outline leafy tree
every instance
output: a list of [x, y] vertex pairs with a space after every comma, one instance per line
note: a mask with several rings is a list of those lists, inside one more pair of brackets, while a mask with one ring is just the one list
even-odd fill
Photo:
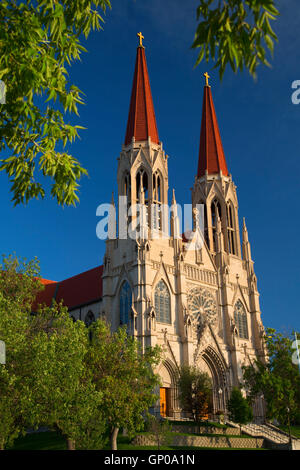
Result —
[[77, 448], [90, 449], [101, 449], [104, 443], [105, 423], [100, 407], [102, 399], [102, 391], [97, 391], [92, 381], [92, 377], [85, 359], [88, 352], [89, 342], [87, 329], [82, 321], [73, 322], [69, 315], [66, 307], [55, 305], [50, 308], [43, 308], [32, 319], [30, 326], [30, 340], [32, 359], [32, 367], [30, 384], [34, 402], [34, 410], [31, 414], [31, 424], [36, 426], [43, 424], [56, 429], [66, 438], [69, 450]]
[[25, 429], [26, 423], [25, 415], [31, 398], [31, 394], [23, 381], [24, 374], [21, 367], [27, 362], [27, 357], [24, 355], [27, 320], [20, 311], [15, 309], [13, 304], [3, 297], [3, 293], [0, 291], [0, 338], [6, 343], [6, 365], [0, 365], [0, 411], [1, 415], [0, 424], [0, 449], [4, 449], [7, 444], [12, 444], [13, 440]]
[[85, 359], [89, 346], [88, 332], [84, 324], [79, 321], [75, 323], [70, 319], [66, 307], [54, 305], [50, 308], [42, 306], [35, 315], [31, 315], [31, 306], [35, 296], [41, 285], [36, 277], [38, 273], [38, 266], [36, 261], [31, 262], [21, 261], [14, 257], [5, 258], [0, 270], [0, 338], [6, 342], [6, 365], [0, 365], [0, 448], [10, 445], [17, 436], [31, 426], [45, 425], [56, 428], [66, 437], [69, 448], [83, 448], [87, 449], [102, 448], [104, 441], [105, 423], [100, 406], [102, 398], [101, 391], [97, 391]]
[[28, 314], [30, 313], [32, 305], [37, 295], [43, 288], [43, 287], [39, 281], [39, 264], [37, 259], [29, 260], [19, 258], [15, 255], [3, 256], [2, 264], [0, 266], [0, 292], [2, 292], [3, 296], [7, 301], [15, 303], [21, 312]]
[[[263, 395], [266, 403], [266, 415], [268, 419], [276, 419], [286, 425], [289, 415], [293, 423], [300, 423], [300, 376], [297, 364], [294, 364], [292, 358], [294, 352], [293, 345], [294, 335], [291, 336], [276, 332], [276, 330], [268, 328], [266, 331], [265, 341], [267, 350], [268, 361], [264, 362], [257, 359], [250, 365], [243, 368], [245, 383], [253, 400], [258, 396]], [[289, 413], [287, 411], [288, 407]]]
[[0, 4], [0, 79], [4, 81], [7, 89], [6, 104], [0, 104], [0, 151], [9, 151], [9, 156], [0, 161], [0, 170], [6, 171], [12, 184], [13, 200], [15, 204], [27, 202], [31, 199], [45, 196], [45, 190], [42, 183], [44, 177], [51, 181], [51, 195], [62, 205], [74, 205], [78, 199], [79, 179], [88, 173], [65, 148], [68, 143], [72, 143], [78, 135], [78, 129], [83, 129], [80, 125], [70, 125], [65, 119], [64, 111], [78, 114], [77, 105], [83, 103], [82, 94], [78, 87], [69, 82], [67, 69], [74, 61], [79, 60], [84, 48], [81, 41], [82, 34], [86, 39], [91, 30], [102, 29], [103, 19], [99, 12], [105, 13], [106, 9], [111, 7], [110, 0], [26, 0], [19, 2], [12, 0], [3, 0]]
[[28, 384], [28, 378], [30, 374], [31, 360], [27, 334], [29, 330], [30, 316], [30, 307], [34, 297], [40, 288], [40, 284], [36, 278], [39, 270], [37, 261], [20, 260], [13, 256], [3, 257], [3, 263], [0, 267], [0, 339], [6, 343], [6, 365], [0, 365], [0, 410], [1, 414], [0, 425], [0, 449], [11, 443], [21, 433], [25, 431], [32, 408], [32, 392]]
[[168, 420], [163, 419], [152, 415], [149, 415], [146, 429], [154, 438], [157, 445], [157, 449], [160, 450], [161, 446], [170, 444], [172, 440], [172, 427]]
[[180, 368], [178, 375], [177, 382], [179, 392], [178, 396], [180, 404], [184, 411], [190, 413], [195, 421], [201, 419], [209, 413], [211, 407], [212, 397], [212, 384], [211, 379], [207, 373], [201, 371], [195, 367], [185, 365]]
[[98, 320], [90, 326], [91, 336], [91, 344], [87, 358], [87, 363], [93, 375], [93, 379], [97, 390], [102, 392], [103, 398], [101, 410], [106, 419], [110, 435], [111, 448], [116, 451], [118, 431], [121, 427], [126, 428], [129, 434], [133, 434], [137, 430], [143, 429], [144, 424], [143, 414], [157, 399], [154, 390], [159, 382], [158, 376], [152, 370], [160, 362], [160, 348], [149, 348], [142, 352], [140, 343], [134, 338], [127, 335], [125, 327], [111, 333], [108, 325], [102, 320]]
[[275, 0], [199, 0], [199, 5], [197, 9], [197, 18], [199, 22], [192, 47], [199, 48], [198, 58], [196, 64], [197, 66], [204, 58], [207, 62], [211, 59], [215, 62], [215, 66], [219, 71], [220, 78], [222, 79], [227, 65], [229, 64], [234, 72], [241, 70], [245, 67], [254, 78], [256, 74], [256, 70], [259, 64], [269, 65], [266, 55], [268, 50], [273, 55], [274, 41], [277, 41], [277, 37], [270, 24], [278, 17], [279, 13], [275, 5]]
[[228, 402], [228, 406], [229, 416], [231, 420], [239, 424], [240, 428], [241, 433], [241, 425], [246, 424], [252, 420], [253, 416], [252, 409], [247, 399], [243, 395], [240, 389], [235, 386], [232, 390], [231, 396]]

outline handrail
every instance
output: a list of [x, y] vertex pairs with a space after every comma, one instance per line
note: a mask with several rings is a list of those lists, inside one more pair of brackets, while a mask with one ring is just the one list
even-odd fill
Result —
[[[285, 435], [282, 434], [276, 430], [270, 429], [268, 425], [252, 423], [248, 423], [247, 425], [242, 425], [240, 430], [248, 434], [253, 435], [256, 437], [263, 437], [267, 438], [272, 441], [278, 443], [288, 443], [289, 441], [289, 437]], [[234, 426], [235, 427], [239, 427], [239, 425], [230, 421], [227, 421], [227, 423]]]

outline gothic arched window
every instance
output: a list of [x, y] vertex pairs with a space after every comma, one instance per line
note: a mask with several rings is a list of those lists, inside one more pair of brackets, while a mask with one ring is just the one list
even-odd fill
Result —
[[237, 254], [236, 247], [235, 231], [233, 209], [232, 204], [229, 202], [227, 205], [227, 223], [228, 243], [228, 252], [235, 255]]
[[162, 228], [162, 223], [161, 202], [162, 204], [161, 197], [161, 190], [162, 192], [161, 183], [161, 179], [160, 175], [158, 171], [156, 171], [153, 175], [153, 208], [152, 206], [153, 211], [152, 215], [153, 219], [153, 228], [156, 230], [161, 230]]
[[132, 295], [132, 291], [128, 282], [126, 280], [122, 285], [121, 289], [120, 290], [120, 325], [129, 325], [131, 322], [131, 317]]
[[94, 321], [95, 323], [95, 316], [92, 311], [89, 311], [85, 317], [85, 324], [88, 328]]
[[247, 314], [245, 308], [240, 300], [238, 300], [235, 305], [234, 310], [234, 319], [238, 332], [238, 336], [241, 338], [248, 339], [248, 333]]
[[214, 199], [211, 205], [211, 217], [212, 225], [213, 245], [213, 250], [216, 251], [216, 239], [217, 225], [217, 221], [218, 215], [222, 221], [221, 206], [218, 200], [216, 199]]
[[136, 198], [138, 202], [139, 200], [140, 194], [142, 187], [143, 189], [145, 199], [145, 203], [149, 202], [148, 201], [148, 176], [146, 172], [142, 167], [137, 173], [136, 178]]
[[166, 323], [171, 323], [171, 315], [170, 298], [170, 294], [166, 284], [163, 280], [160, 280], [155, 289], [155, 309], [157, 317], [157, 322]]

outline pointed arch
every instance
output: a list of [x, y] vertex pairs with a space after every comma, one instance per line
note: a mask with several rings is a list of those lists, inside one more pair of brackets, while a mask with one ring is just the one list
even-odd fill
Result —
[[238, 299], [234, 307], [234, 320], [237, 328], [238, 334], [239, 337], [245, 339], [249, 339], [248, 325], [247, 316], [247, 312], [245, 307], [241, 301], [242, 300]]
[[158, 370], [158, 373], [161, 379], [160, 396], [160, 412], [161, 416], [165, 417], [170, 416], [174, 416], [174, 412], [178, 407], [178, 401], [177, 378], [177, 368], [170, 359], [166, 358], [162, 362]]
[[232, 203], [230, 199], [227, 203], [226, 207], [227, 225], [227, 245], [228, 249], [227, 250], [229, 254], [237, 255], [237, 243], [236, 230], [235, 217], [234, 208]]
[[227, 366], [223, 359], [219, 354], [212, 346], [207, 346], [209, 347], [205, 348], [201, 355], [201, 359], [204, 361], [210, 372], [212, 380], [213, 407], [215, 413], [219, 410], [226, 411], [227, 403], [229, 397], [230, 389], [228, 381]]
[[152, 176], [152, 208], [151, 206], [152, 214], [152, 226], [154, 230], [162, 230], [162, 210], [161, 212], [163, 193], [163, 179], [160, 171], [156, 170]]
[[120, 321], [120, 325], [126, 325], [130, 326], [131, 325], [132, 315], [132, 291], [130, 285], [127, 280], [124, 280], [122, 284], [121, 285], [119, 293], [119, 309]]
[[157, 284], [155, 288], [154, 295], [154, 302], [156, 314], [156, 318], [157, 322], [171, 324], [171, 298], [169, 290], [165, 282], [162, 278]]
[[211, 210], [211, 219], [212, 233], [213, 251], [217, 252], [216, 247], [216, 243], [217, 223], [217, 219], [219, 216], [222, 222], [222, 213], [221, 204], [217, 197], [215, 197], [212, 201], [210, 206]]
[[139, 201], [141, 188], [143, 188], [144, 195], [145, 199], [145, 203], [147, 204], [149, 195], [149, 176], [147, 171], [143, 165], [137, 169], [135, 178], [136, 180], [136, 200]]

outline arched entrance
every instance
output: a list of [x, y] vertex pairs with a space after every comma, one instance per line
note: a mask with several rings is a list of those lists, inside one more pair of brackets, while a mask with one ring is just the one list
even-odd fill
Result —
[[176, 389], [175, 368], [172, 363], [168, 359], [161, 364], [159, 371], [159, 374], [161, 378], [162, 383], [160, 389], [160, 415], [163, 417], [173, 417], [177, 406], [177, 393]]
[[224, 361], [216, 351], [209, 345], [201, 354], [198, 359], [197, 363], [197, 367], [201, 370], [208, 373], [212, 380], [212, 408], [211, 412], [215, 414], [219, 412], [226, 414], [227, 410], [227, 403], [229, 396], [229, 389], [227, 377], [227, 369], [226, 365]]

